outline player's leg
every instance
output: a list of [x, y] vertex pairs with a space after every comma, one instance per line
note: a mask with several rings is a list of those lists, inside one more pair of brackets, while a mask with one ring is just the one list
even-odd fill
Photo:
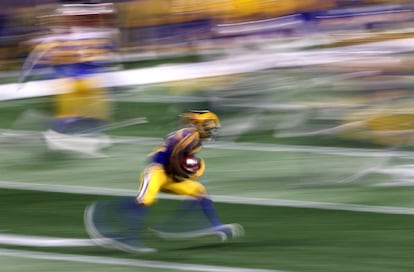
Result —
[[[151, 166], [146, 169], [141, 176], [140, 185], [138, 192], [137, 197], [123, 198], [113, 202], [111, 207], [105, 207], [112, 210], [112, 214], [109, 216], [109, 220], [116, 221], [116, 227], [111, 230], [107, 226], [113, 223], [98, 215], [107, 211], [94, 209], [95, 216], [90, 216], [86, 224], [89, 229], [88, 233], [94, 238], [98, 240], [104, 238], [110, 241], [111, 246], [118, 249], [129, 252], [154, 252], [156, 249], [149, 248], [144, 245], [141, 238], [145, 223], [146, 216], [149, 208], [153, 203], [160, 188], [167, 178], [161, 167], [157, 166]], [[92, 229], [89, 225], [93, 225]]]
[[99, 133], [101, 128], [103, 128], [107, 121], [101, 119], [84, 117], [63, 117], [61, 118], [55, 118], [51, 125], [51, 129], [59, 133], [66, 134], [94, 134]]
[[86, 77], [77, 77], [68, 79], [62, 83], [68, 91], [57, 95], [55, 98], [55, 109], [56, 107], [55, 119], [52, 123], [51, 129], [57, 132], [67, 134], [93, 134], [100, 133], [101, 129], [106, 123], [109, 117], [109, 109], [110, 107], [109, 100], [106, 89], [98, 87], [99, 85], [98, 77], [88, 76]]
[[102, 130], [107, 123], [109, 115], [109, 104], [105, 89], [97, 87], [97, 82], [94, 77], [84, 77], [80, 78], [68, 78], [61, 83], [62, 88], [67, 91], [55, 96], [55, 114], [48, 130], [43, 133], [44, 138], [47, 145], [50, 150], [81, 154], [94, 157], [101, 157], [105, 155], [101, 153], [101, 150], [108, 147], [111, 143], [107, 135], [103, 134]]
[[140, 178], [140, 185], [136, 197], [125, 199], [120, 203], [120, 208], [122, 213], [125, 214], [124, 220], [125, 230], [124, 235], [126, 239], [116, 241], [120, 249], [127, 251], [140, 251], [144, 248], [148, 249], [147, 247], [143, 246], [141, 237], [144, 230], [146, 216], [149, 208], [154, 202], [159, 191], [162, 186], [169, 179], [161, 165], [153, 165], [144, 170]]
[[[198, 226], [198, 230], [187, 231], [186, 237], [191, 237], [190, 232], [192, 232], [194, 236], [201, 236], [212, 232], [218, 235], [222, 239], [224, 240], [231, 237], [242, 236], [244, 233], [243, 228], [238, 224], [223, 224], [219, 217], [212, 201], [209, 197], [205, 188], [200, 182], [188, 179], [177, 183], [175, 182], [165, 184], [163, 189], [181, 195], [191, 196], [194, 199], [185, 200], [182, 208], [178, 212], [176, 216], [179, 218], [186, 214], [190, 214], [195, 210], [201, 211], [200, 209], [207, 219], [207, 224], [203, 226]], [[194, 221], [192, 224], [197, 227]], [[181, 235], [177, 235], [178, 238]]]
[[119, 208], [122, 215], [121, 221], [122, 225], [122, 232], [123, 234], [121, 239], [115, 239], [114, 243], [118, 249], [129, 252], [153, 252], [157, 250], [150, 248], [145, 246], [142, 239], [145, 222], [146, 217], [148, 212], [148, 207], [144, 205], [137, 205], [137, 204], [134, 198], [125, 198], [119, 202]]
[[191, 203], [195, 203], [199, 205], [213, 227], [214, 226], [218, 226], [222, 224], [221, 220], [219, 218], [213, 203], [209, 197], [205, 188], [202, 184], [193, 180], [187, 179], [180, 182], [175, 182], [166, 184], [163, 189], [170, 191], [176, 194], [190, 196], [196, 199], [194, 200], [188, 200], [190, 203], [186, 203], [187, 206], [193, 206], [189, 204]]

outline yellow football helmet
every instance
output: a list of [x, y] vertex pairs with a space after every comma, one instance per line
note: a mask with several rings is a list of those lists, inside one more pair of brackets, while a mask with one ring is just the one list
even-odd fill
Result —
[[183, 121], [190, 126], [195, 127], [199, 133], [201, 138], [214, 138], [217, 134], [217, 129], [221, 127], [219, 118], [216, 114], [208, 110], [193, 110], [186, 113], [182, 114]]

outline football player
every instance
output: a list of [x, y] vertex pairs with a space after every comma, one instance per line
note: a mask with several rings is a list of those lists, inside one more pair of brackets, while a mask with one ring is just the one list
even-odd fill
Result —
[[115, 55], [117, 40], [117, 31], [113, 23], [113, 19], [115, 11], [112, 4], [63, 4], [50, 15], [41, 18], [44, 25], [49, 29], [49, 33], [32, 41], [34, 49], [29, 55], [24, 64], [20, 82], [24, 82], [27, 77], [31, 75], [33, 69], [40, 67], [51, 67], [53, 72], [48, 77], [61, 80], [54, 85], [56, 91], [55, 100], [55, 109], [54, 118], [48, 131], [44, 133], [46, 142], [51, 149], [71, 149], [80, 151], [87, 150], [93, 151], [97, 146], [106, 146], [100, 142], [95, 143], [90, 136], [86, 142], [87, 147], [81, 144], [86, 140], [75, 141], [80, 144], [72, 144], [75, 137], [90, 135], [97, 136], [109, 118], [110, 107], [108, 90], [102, 86], [100, 74], [107, 66]]
[[[93, 204], [86, 212], [86, 226], [89, 233], [95, 240], [110, 239], [106, 241], [120, 249], [133, 252], [149, 252], [154, 251], [142, 245], [138, 237], [132, 237], [141, 231], [147, 210], [154, 202], [159, 192], [164, 192], [191, 197], [193, 200], [187, 200], [184, 206], [190, 207], [197, 204], [210, 225], [202, 229], [185, 232], [169, 232], [161, 229], [153, 229], [161, 238], [189, 238], [215, 234], [223, 240], [240, 236], [244, 233], [243, 228], [238, 224], [223, 224], [217, 214], [212, 201], [209, 197], [206, 189], [197, 179], [202, 176], [205, 170], [205, 163], [203, 159], [195, 157], [197, 153], [201, 148], [203, 139], [211, 140], [216, 136], [216, 132], [220, 125], [219, 117], [211, 111], [205, 110], [203, 111], [193, 111], [183, 114], [182, 119], [187, 123], [185, 127], [169, 134], [161, 145], [150, 154], [148, 165], [141, 174], [139, 188], [135, 198], [120, 201], [119, 206], [126, 215], [129, 230], [120, 235], [109, 232], [105, 229], [105, 224], [101, 222], [104, 204], [100, 203]], [[180, 215], [186, 214], [181, 212]]]

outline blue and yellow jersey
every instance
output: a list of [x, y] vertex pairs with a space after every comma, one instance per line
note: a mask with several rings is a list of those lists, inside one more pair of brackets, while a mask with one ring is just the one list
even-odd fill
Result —
[[57, 35], [53, 35], [40, 39], [28, 59], [28, 65], [24, 68], [31, 69], [38, 67], [51, 67], [54, 69], [55, 77], [81, 77], [103, 71], [102, 69], [114, 55], [116, 48], [116, 44], [110, 32], [101, 31], [91, 32], [86, 31], [84, 32], [73, 32]]
[[201, 141], [198, 133], [195, 129], [189, 128], [184, 128], [171, 133], [170, 133], [162, 144], [150, 154], [149, 158], [151, 163], [157, 163], [163, 165], [167, 169], [169, 169], [173, 161], [176, 162], [181, 160], [184, 156], [192, 155], [201, 150]]
[[32, 70], [37, 68], [44, 67], [52, 68], [52, 72], [49, 77], [67, 79], [56, 84], [57, 93], [56, 97], [55, 118], [70, 118], [74, 117], [93, 118], [107, 120], [110, 112], [110, 103], [106, 88], [102, 87], [101, 80], [99, 73], [111, 62], [115, 55], [116, 44], [115, 33], [113, 30], [83, 29], [78, 28], [64, 34], [50, 35], [32, 41], [35, 45], [33, 50], [24, 64], [23, 71], [20, 81], [21, 82], [30, 75]]

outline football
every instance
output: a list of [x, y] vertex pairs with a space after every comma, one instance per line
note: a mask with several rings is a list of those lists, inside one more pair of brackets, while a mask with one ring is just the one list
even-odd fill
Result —
[[187, 156], [183, 158], [182, 165], [183, 169], [187, 172], [193, 174], [191, 173], [196, 173], [200, 168], [200, 163], [201, 165], [200, 159], [193, 156]]

